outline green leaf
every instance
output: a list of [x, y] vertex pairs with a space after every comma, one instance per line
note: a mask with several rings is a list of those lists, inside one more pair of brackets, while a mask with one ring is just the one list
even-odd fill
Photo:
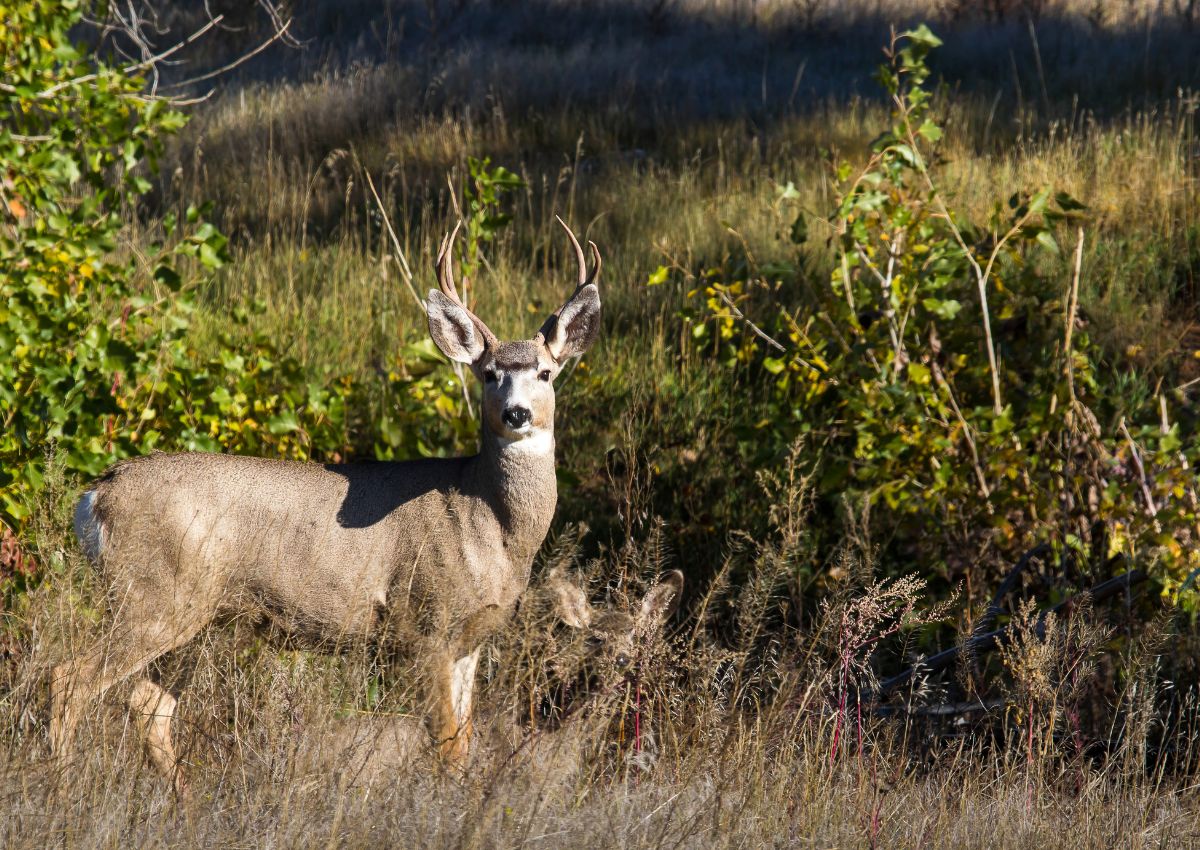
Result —
[[300, 423], [295, 411], [287, 410], [267, 419], [267, 427], [271, 434], [278, 436], [296, 431], [300, 429]]
[[925, 365], [918, 363], [909, 363], [906, 370], [908, 376], [911, 381], [919, 385], [928, 385], [931, 377], [930, 369]]
[[901, 34], [901, 38], [907, 38], [912, 42], [930, 49], [939, 47], [943, 44], [942, 40], [933, 33], [926, 24], [922, 23], [915, 28], [907, 31]]
[[795, 219], [792, 224], [789, 232], [789, 236], [793, 244], [802, 245], [807, 242], [808, 236], [808, 229], [806, 220], [804, 214], [800, 213]]
[[949, 299], [924, 298], [921, 304], [928, 310], [941, 318], [951, 320], [959, 313], [962, 308], [962, 304], [957, 300]]
[[1055, 202], [1063, 211], [1068, 212], [1078, 211], [1087, 209], [1086, 205], [1080, 202], [1066, 192], [1059, 192], [1055, 194]]
[[1059, 252], [1059, 246], [1051, 233], [1047, 230], [1041, 230], [1037, 233], [1035, 238], [1039, 245], [1052, 253], [1057, 255]]
[[917, 133], [929, 143], [933, 144], [939, 141], [943, 135], [943, 130], [930, 120], [926, 119], [918, 129]]
[[776, 185], [776, 192], [778, 201], [786, 201], [797, 200], [801, 198], [801, 194], [795, 185], [793, 181], [788, 181], [785, 186]]
[[165, 286], [173, 292], [178, 292], [182, 284], [182, 279], [176, 270], [169, 266], [161, 263], [154, 271], [154, 279]]

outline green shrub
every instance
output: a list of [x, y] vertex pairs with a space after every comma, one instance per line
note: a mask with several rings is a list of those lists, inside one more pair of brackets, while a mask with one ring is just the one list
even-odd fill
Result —
[[[937, 185], [941, 131], [932, 112], [926, 57], [941, 42], [922, 26], [895, 38], [878, 77], [892, 104], [892, 126], [875, 140], [865, 164], [835, 163], [838, 206], [828, 220], [835, 257], [830, 289], [810, 293], [801, 307], [788, 306], [782, 281], [798, 274], [798, 265], [780, 269], [713, 269], [693, 295], [705, 298], [703, 310], [692, 311], [694, 337], [759, 387], [766, 409], [754, 412], [763, 460], [782, 456], [799, 434], [823, 449], [817, 485], [826, 502], [870, 503], [892, 528], [893, 554], [953, 573], [955, 551], [963, 561], [988, 548], [1009, 557], [1050, 535], [1097, 562], [1117, 552], [1154, 564], [1164, 592], [1176, 591], [1196, 566], [1197, 497], [1190, 470], [1200, 457], [1194, 434], [1171, 420], [1172, 400], [1152, 393], [1140, 403], [1122, 392], [1123, 380], [1102, 367], [1102, 354], [1078, 325], [1078, 257], [1061, 258], [1058, 240], [1086, 212], [1079, 202], [1046, 186], [996, 203], [988, 220], [974, 223], [949, 208]], [[806, 243], [808, 226], [802, 211], [788, 233], [796, 244]], [[788, 202], [796, 192], [785, 186], [779, 200]], [[1108, 535], [1092, 536], [1098, 522]]]
[[0, 135], [0, 170], [4, 175], [0, 213], [0, 480], [0, 522], [19, 526], [27, 519], [41, 480], [47, 446], [56, 442], [70, 469], [97, 472], [113, 457], [132, 452], [146, 431], [135, 424], [155, 416], [145, 386], [154, 383], [162, 353], [178, 341], [187, 317], [168, 307], [185, 283], [177, 261], [190, 253], [204, 269], [221, 264], [224, 239], [197, 220], [191, 235], [148, 256], [122, 245], [122, 212], [149, 188], [142, 171], [156, 159], [163, 136], [181, 127], [184, 118], [161, 101], [144, 97], [142, 76], [84, 56], [70, 41], [69, 30], [79, 22], [83, 9], [79, 4], [36, 1], [6, 6], [0, 28], [0, 55], [9, 83], [0, 88], [0, 108], [6, 117]]
[[[340, 460], [359, 452], [386, 458], [434, 454], [474, 443], [475, 427], [458, 378], [427, 342], [404, 348], [379, 381], [355, 383], [349, 376], [314, 374], [262, 334], [252, 334], [247, 310], [233, 310], [228, 327], [203, 354], [188, 337], [198, 289], [226, 260], [226, 240], [204, 217], [204, 208], [190, 207], [182, 223], [169, 216], [154, 227], [159, 238], [147, 246], [128, 232], [165, 138], [183, 126], [185, 117], [163, 100], [146, 95], [142, 66], [117, 66], [72, 44], [70, 31], [81, 23], [86, 4], [34, 0], [5, 7], [0, 23], [0, 56], [6, 79], [0, 89], [0, 321], [0, 537], [7, 553], [0, 560], [0, 600], [25, 587], [36, 571], [18, 546], [43, 487], [48, 453], [68, 472], [91, 477], [116, 460], [158, 449], [219, 451], [301, 459]], [[506, 223], [499, 210], [499, 197], [513, 187], [510, 173], [474, 163], [468, 192], [472, 263], [482, 242]]]

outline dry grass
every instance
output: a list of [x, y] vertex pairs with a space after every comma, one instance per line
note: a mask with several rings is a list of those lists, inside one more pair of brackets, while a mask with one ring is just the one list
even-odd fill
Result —
[[[1200, 794], [1193, 779], [1200, 756], [1200, 713], [1194, 684], [1177, 688], [1174, 711], [1162, 713], [1157, 660], [1165, 645], [1151, 634], [1129, 653], [1130, 684], [1110, 707], [1111, 738], [1075, 748], [1069, 738], [1093, 734], [1073, 724], [1094, 676], [1070, 677], [1083, 637], [1077, 623], [1052, 624], [1044, 640], [1027, 628], [1005, 648], [1004, 663], [1015, 670], [1011, 701], [975, 718], [965, 727], [920, 716], [920, 706], [937, 697], [932, 682], [912, 702], [916, 713], [877, 719], [856, 709], [852, 690], [879, 662], [877, 636], [888, 633], [897, 617], [916, 622], [923, 607], [919, 582], [875, 584], [861, 556], [846, 555], [858, 579], [828, 603], [802, 635], [778, 629], [790, 581], [781, 565], [805, 558], [802, 481], [783, 485], [771, 539], [732, 550], [730, 567], [747, 571], [745, 583], [704, 587], [662, 641], [642, 645], [636, 677], [605, 690], [529, 745], [489, 750], [494, 731], [529, 710], [572, 666], [572, 636], [551, 625], [545, 593], [535, 586], [510, 629], [493, 643], [483, 670], [480, 754], [465, 773], [437, 769], [419, 743], [404, 674], [386, 671], [365, 647], [340, 657], [277, 650], [246, 623], [215, 629], [159, 669], [160, 679], [182, 694], [176, 729], [192, 786], [190, 798], [179, 800], [149, 766], [118, 692], [86, 717], [76, 749], [64, 766], [52, 762], [46, 752], [44, 686], [47, 665], [96, 629], [97, 588], [66, 539], [43, 534], [42, 558], [62, 557], [60, 580], [44, 585], [16, 613], [34, 644], [10, 667], [0, 710], [0, 795], [5, 811], [0, 838], [6, 848], [195, 846], [712, 847], [820, 845], [862, 847], [1185, 847], [1199, 843]], [[663, 562], [662, 535], [599, 560], [580, 563], [578, 533], [570, 532], [548, 547], [543, 571], [556, 566], [590, 577], [618, 609], [631, 607]], [[566, 768], [551, 749], [564, 741]], [[1036, 746], [1025, 747], [1026, 729], [1036, 730]]]
[[[252, 83], [223, 95], [200, 111], [168, 171], [175, 176], [164, 197], [181, 208], [196, 198], [215, 199], [218, 220], [239, 247], [236, 264], [219, 280], [213, 308], [259, 296], [268, 302], [267, 328], [294, 340], [297, 352], [312, 362], [359, 370], [401, 338], [420, 336], [420, 314], [398, 282], [387, 242], [363, 176], [370, 172], [418, 275], [453, 214], [446, 185], [461, 186], [467, 155], [486, 155], [521, 174], [529, 187], [515, 205], [513, 226], [489, 252], [487, 273], [480, 282], [481, 307], [504, 332], [525, 333], [540, 309], [560, 295], [563, 278], [552, 213], [563, 213], [604, 247], [607, 259], [606, 303], [617, 315], [608, 339], [619, 338], [625, 322], [655, 327], [676, 305], [649, 298], [639, 283], [660, 263], [692, 273], [748, 246], [760, 261], [786, 256], [790, 248], [779, 240], [797, 206], [821, 218], [829, 208], [827, 149], [852, 160], [887, 121], [881, 105], [857, 94], [872, 91], [867, 74], [878, 61], [886, 17], [848, 30], [830, 46], [800, 34], [795, 42], [771, 41], [760, 27], [733, 35], [685, 30], [660, 45], [644, 35], [623, 47], [592, 38], [551, 50], [530, 34], [501, 51], [472, 35], [489, 13], [466, 17], [458, 48], [448, 54], [416, 52], [411, 60], [326, 70], [303, 82]], [[1058, 33], [1058, 47], [1042, 67], [1051, 98], [1044, 105], [1026, 34], [999, 27], [976, 45], [975, 30], [950, 29], [941, 69], [961, 90], [945, 99], [947, 173], [943, 179], [956, 207], [979, 218], [1018, 187], [1055, 185], [1089, 204], [1094, 223], [1085, 249], [1083, 306], [1120, 352], [1134, 341], [1153, 342], [1181, 287], [1194, 288], [1198, 229], [1196, 99], [1186, 88], [1200, 71], [1182, 60], [1160, 98], [1116, 72], [1127, 44]], [[1087, 53], [1120, 87], [1080, 94], [1080, 85], [1096, 85], [1093, 69], [1076, 78], [1072, 63]], [[1168, 28], [1145, 73], [1168, 73], [1179, 33]], [[782, 210], [776, 203], [776, 185], [792, 181], [801, 191], [799, 202]], [[810, 255], [818, 278], [825, 266], [817, 224]], [[1013, 69], [991, 67], [998, 55]]]

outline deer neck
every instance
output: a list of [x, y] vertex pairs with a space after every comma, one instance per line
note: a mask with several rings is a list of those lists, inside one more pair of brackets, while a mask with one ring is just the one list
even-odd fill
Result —
[[548, 431], [517, 441], [506, 440], [491, 432], [485, 421], [483, 425], [480, 454], [474, 459], [478, 491], [494, 510], [504, 532], [504, 545], [514, 563], [530, 564], [549, 529], [557, 503], [554, 439], [553, 433]]

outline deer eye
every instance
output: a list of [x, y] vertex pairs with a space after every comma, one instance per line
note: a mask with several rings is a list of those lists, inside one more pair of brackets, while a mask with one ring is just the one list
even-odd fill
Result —
[[496, 373], [493, 369], [489, 369], [484, 371], [484, 379], [486, 383], [491, 384], [496, 382], [498, 378]]
[[551, 375], [550, 370], [542, 370], [538, 376], [539, 380], [546, 382], [550, 381]]

